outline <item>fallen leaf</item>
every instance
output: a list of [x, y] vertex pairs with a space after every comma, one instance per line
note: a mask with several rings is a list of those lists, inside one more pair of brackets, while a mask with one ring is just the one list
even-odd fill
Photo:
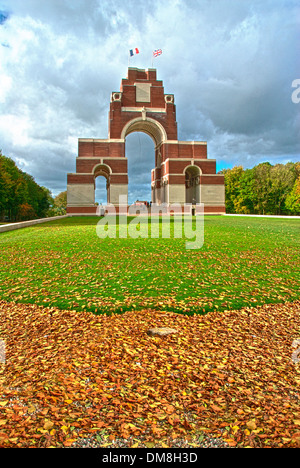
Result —
[[53, 428], [54, 424], [54, 423], [50, 421], [47, 421], [43, 424], [45, 425], [43, 426], [45, 430], [49, 430]]

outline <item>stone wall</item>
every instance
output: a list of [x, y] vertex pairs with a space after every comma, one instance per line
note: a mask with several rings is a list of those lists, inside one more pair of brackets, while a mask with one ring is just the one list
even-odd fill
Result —
[[68, 213], [67, 215], [45, 218], [26, 221], [2, 225], [0, 225], [0, 233], [2, 232], [6, 232], [23, 228], [33, 226], [37, 224], [43, 223], [68, 217], [70, 216]]

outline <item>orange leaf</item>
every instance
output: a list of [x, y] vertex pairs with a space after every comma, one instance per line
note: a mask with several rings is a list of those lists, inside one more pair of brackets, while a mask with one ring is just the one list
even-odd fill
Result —
[[47, 421], [43, 424], [45, 425], [43, 426], [45, 430], [49, 430], [53, 428], [54, 424], [54, 423], [50, 421]]
[[211, 407], [214, 411], [218, 412], [222, 411], [222, 408], [219, 407], [215, 405], [211, 405]]

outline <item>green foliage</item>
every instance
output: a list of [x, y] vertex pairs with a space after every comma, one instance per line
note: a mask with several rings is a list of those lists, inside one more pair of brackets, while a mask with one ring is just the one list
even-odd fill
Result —
[[296, 180], [292, 190], [288, 195], [285, 203], [288, 210], [296, 214], [300, 215], [300, 176], [298, 176], [297, 180]]
[[299, 214], [300, 208], [299, 196], [300, 184], [297, 180], [300, 175], [300, 163], [277, 164], [273, 166], [270, 163], [266, 162], [258, 165], [251, 169], [244, 170], [242, 166], [235, 166], [234, 168], [221, 171], [225, 177], [225, 189], [226, 213], [249, 214], [277, 215], [286, 214], [290, 214], [294, 215]]
[[51, 192], [46, 188], [38, 185], [34, 180], [32, 176], [20, 170], [12, 159], [5, 156], [0, 151], [0, 220], [6, 219], [10, 221], [21, 221], [38, 218], [46, 217], [50, 206], [52, 202]]
[[49, 216], [59, 216], [64, 215], [66, 214], [67, 202], [67, 190], [63, 192], [59, 193], [54, 199], [52, 208], [49, 211]]

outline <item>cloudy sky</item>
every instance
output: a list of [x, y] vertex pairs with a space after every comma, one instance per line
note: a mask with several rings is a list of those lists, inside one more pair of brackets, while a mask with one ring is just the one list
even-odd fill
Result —
[[[78, 138], [108, 138], [108, 114], [111, 91], [119, 91], [121, 79], [127, 76], [128, 50], [137, 46], [141, 53], [131, 59], [130, 67], [151, 68], [153, 50], [160, 47], [164, 53], [153, 61], [159, 77], [164, 82], [165, 92], [175, 94], [179, 140], [207, 140], [209, 157], [218, 159], [218, 170], [236, 165], [252, 167], [260, 162], [269, 161], [273, 164], [300, 161], [300, 105], [292, 102], [292, 82], [300, 77], [299, 49], [300, 9], [298, 0], [126, 0], [4, 0], [0, 1], [0, 147], [5, 155], [13, 158], [21, 169], [31, 174], [39, 184], [48, 187], [54, 195], [66, 189], [66, 173], [75, 171]], [[151, 139], [141, 132], [129, 135], [126, 141], [126, 154], [129, 160], [130, 200], [150, 198], [150, 171], [154, 164], [154, 147]]]

